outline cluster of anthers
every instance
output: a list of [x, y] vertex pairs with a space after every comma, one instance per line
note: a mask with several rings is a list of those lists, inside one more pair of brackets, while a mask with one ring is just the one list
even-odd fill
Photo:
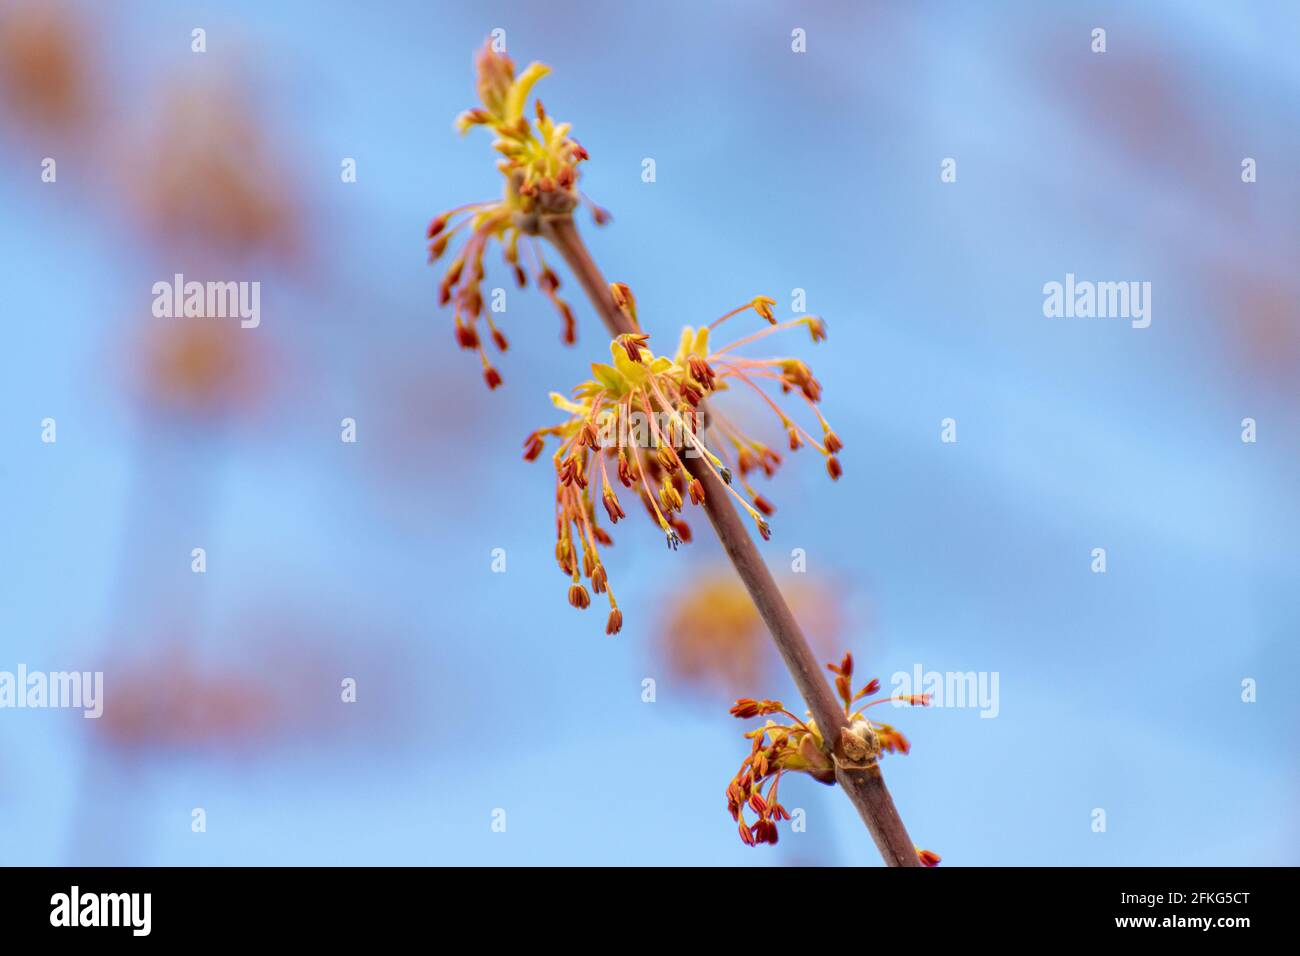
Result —
[[[898, 701], [915, 706], [929, 706], [929, 694], [881, 698], [853, 709], [859, 702], [880, 692], [880, 681], [874, 678], [856, 691], [852, 691], [853, 658], [847, 651], [840, 663], [826, 665], [835, 675], [835, 688], [843, 704], [849, 727], [841, 730], [838, 756], [831, 753], [814, 719], [798, 719], [779, 700], [738, 699], [729, 712], [742, 720], [779, 714], [789, 721], [787, 725], [768, 719], [763, 726], [744, 734], [751, 742], [751, 750], [726, 789], [727, 806], [744, 844], [751, 846], [778, 841], [777, 823], [791, 817], [779, 800], [779, 785], [784, 772], [801, 772], [824, 784], [835, 784], [835, 761], [851, 767], [870, 767], [885, 752], [907, 754], [911, 747], [905, 736], [889, 724], [870, 720], [863, 713], [872, 706]], [[932, 851], [916, 848], [919, 860], [926, 866], [936, 866], [941, 858]], [[758, 815], [752, 825], [746, 818], [746, 808]]]
[[[592, 364], [593, 378], [576, 387], [572, 400], [552, 392], [551, 401], [569, 416], [560, 424], [535, 431], [525, 441], [524, 457], [531, 461], [541, 456], [547, 435], [560, 440], [554, 458], [557, 486], [557, 562], [570, 581], [569, 603], [580, 609], [590, 605], [590, 595], [581, 580], [587, 578], [594, 593], [607, 595], [610, 607], [606, 634], [617, 633], [623, 623], [598, 549], [613, 542], [598, 520], [594, 497], [597, 491], [611, 524], [627, 517], [610, 476], [638, 495], [672, 550], [690, 539], [690, 528], [681, 518], [686, 497], [696, 506], [705, 502], [705, 485], [687, 470], [683, 458], [698, 459], [753, 519], [764, 540], [772, 534], [767, 519], [775, 508], [750, 485], [749, 476], [758, 470], [770, 476], [781, 462], [781, 454], [744, 432], [710, 405], [706, 414], [700, 405], [708, 394], [727, 390], [734, 382], [757, 393], [780, 420], [792, 451], [806, 444], [825, 456], [828, 474], [835, 480], [842, 473], [837, 453], [844, 447], [817, 406], [822, 388], [803, 361], [791, 358], [742, 358], [733, 350], [779, 331], [805, 326], [816, 343], [826, 336], [822, 320], [808, 315], [778, 323], [772, 313], [773, 299], [761, 295], [700, 329], [684, 328], [675, 357], [657, 356], [647, 347], [648, 335], [638, 332], [618, 336], [609, 345], [613, 364]], [[751, 309], [770, 325], [720, 348], [710, 344], [711, 333], [730, 317]], [[763, 388], [764, 384], [803, 398], [822, 428], [820, 441], [797, 424]], [[616, 303], [637, 329], [635, 300], [625, 284], [611, 286]], [[737, 477], [746, 494], [736, 491]]]
[[550, 69], [534, 61], [516, 78], [512, 59], [493, 50], [490, 41], [476, 55], [478, 93], [483, 105], [463, 112], [456, 119], [456, 128], [463, 133], [475, 126], [488, 126], [498, 135], [493, 145], [503, 158], [496, 164], [506, 180], [502, 199], [467, 204], [437, 216], [428, 226], [429, 262], [440, 259], [455, 235], [465, 229], [469, 236], [447, 269], [439, 289], [440, 305], [454, 304], [456, 338], [461, 347], [478, 352], [488, 387], [501, 385], [501, 375], [489, 361], [479, 333], [478, 321], [483, 320], [497, 349], [505, 352], [508, 342], [483, 305], [484, 254], [491, 240], [499, 241], [519, 287], [527, 286], [530, 269], [537, 285], [551, 301], [563, 319], [563, 340], [570, 344], [576, 341], [576, 323], [570, 306], [558, 295], [559, 279], [545, 261], [537, 237], [543, 215], [569, 215], [581, 201], [588, 204], [598, 225], [608, 219], [607, 212], [591, 203], [577, 188], [578, 164], [589, 157], [584, 147], [569, 137], [570, 123], [554, 123], [539, 100], [535, 102], [536, 125], [524, 115], [530, 90]]

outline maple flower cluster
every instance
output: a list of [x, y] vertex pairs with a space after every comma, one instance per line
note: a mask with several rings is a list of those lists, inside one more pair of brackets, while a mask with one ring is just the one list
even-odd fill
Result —
[[[706, 414], [700, 405], [708, 395], [737, 386], [756, 392], [781, 421], [791, 451], [808, 444], [824, 456], [832, 480], [843, 472], [836, 454], [844, 447], [818, 408], [822, 388], [803, 361], [791, 358], [742, 358], [733, 350], [781, 331], [805, 326], [815, 342], [825, 338], [825, 324], [815, 316], [800, 316], [779, 324], [772, 313], [773, 299], [761, 295], [706, 326], [684, 328], [675, 357], [656, 356], [647, 345], [649, 336], [639, 331], [618, 336], [610, 344], [612, 364], [592, 364], [593, 378], [577, 386], [571, 399], [552, 392], [551, 401], [568, 416], [562, 423], [532, 432], [525, 441], [524, 458], [538, 459], [549, 436], [560, 441], [555, 453], [557, 528], [556, 560], [570, 581], [569, 603], [581, 609], [591, 604], [584, 577], [596, 594], [605, 594], [611, 607], [606, 632], [616, 634], [623, 624], [599, 550], [613, 541], [599, 521], [595, 501], [598, 496], [612, 525], [627, 516], [614, 485], [633, 490], [673, 551], [692, 536], [681, 515], [686, 499], [700, 506], [707, 496], [704, 484], [688, 470], [683, 459], [698, 459], [750, 516], [765, 540], [772, 534], [767, 519], [775, 510], [750, 484], [749, 475], [761, 471], [770, 477], [782, 460], [778, 452], [744, 432], [710, 405]], [[711, 344], [711, 333], [728, 318], [751, 309], [769, 323], [764, 329], [719, 348]], [[820, 440], [794, 421], [763, 386], [802, 397], [821, 427]], [[637, 329], [635, 299], [626, 285], [611, 286], [616, 303]]]
[[[785, 772], [801, 772], [824, 784], [835, 784], [835, 758], [829, 751], [820, 729], [812, 718], [800, 720], [777, 700], [740, 698], [729, 711], [741, 720], [780, 714], [789, 724], [768, 719], [764, 725], [743, 735], [751, 741], [751, 750], [726, 789], [727, 809], [737, 824], [741, 841], [750, 846], [778, 841], [777, 823], [791, 817], [779, 800], [779, 785]], [[884, 752], [907, 754], [911, 746], [905, 736], [889, 724], [868, 719], [864, 712], [872, 706], [900, 701], [913, 706], [929, 706], [930, 694], [923, 694], [881, 698], [854, 708], [859, 702], [880, 692], [880, 680], [873, 678], [855, 692], [851, 689], [854, 665], [852, 655], [846, 652], [841, 662], [826, 665], [835, 675], [835, 686], [850, 726], [840, 737], [845, 756], [856, 767], [870, 767]], [[926, 866], [938, 865], [940, 857], [931, 851], [917, 848], [918, 858]], [[752, 825], [746, 817], [747, 808], [758, 816]]]
[[512, 59], [494, 50], [490, 41], [476, 54], [477, 88], [482, 105], [459, 114], [455, 127], [463, 133], [476, 126], [487, 126], [498, 136], [492, 145], [502, 157], [497, 164], [505, 180], [502, 199], [466, 204], [438, 215], [427, 228], [430, 263], [442, 257], [455, 236], [464, 230], [468, 237], [448, 267], [439, 288], [439, 305], [454, 304], [455, 334], [460, 347], [478, 352], [489, 389], [501, 385], [501, 376], [489, 360], [478, 329], [481, 320], [498, 350], [504, 352], [509, 344], [483, 305], [484, 254], [492, 241], [498, 242], [520, 288], [527, 285], [530, 271], [539, 289], [548, 297], [562, 317], [564, 342], [576, 342], [576, 323], [570, 306], [558, 295], [559, 279], [544, 259], [537, 237], [543, 215], [570, 215], [581, 201], [590, 205], [598, 225], [609, 219], [606, 211], [594, 205], [577, 189], [578, 164], [589, 157], [585, 149], [569, 136], [570, 124], [554, 122], [538, 99], [534, 104], [535, 124], [525, 116], [528, 97], [535, 83], [550, 71], [546, 65], [534, 61], [516, 77]]

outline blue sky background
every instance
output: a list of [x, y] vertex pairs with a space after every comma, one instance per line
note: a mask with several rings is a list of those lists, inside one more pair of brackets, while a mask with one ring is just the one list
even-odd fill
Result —
[[[571, 610], [552, 560], [554, 488], [546, 465], [519, 459], [523, 436], [554, 418], [545, 393], [573, 386], [605, 351], [598, 322], [572, 285], [580, 345], [562, 348], [557, 317], [537, 293], [510, 293], [503, 389], [488, 394], [473, 357], [456, 350], [421, 238], [434, 213], [499, 191], [487, 134], [455, 135], [450, 120], [473, 102], [472, 51], [499, 26], [518, 66], [539, 58], [554, 68], [536, 91], [590, 151], [582, 186], [615, 216], [606, 228], [581, 227], [608, 278], [631, 283], [654, 343], [765, 292], [787, 313], [794, 287], [830, 325], [827, 343], [788, 342], [824, 383], [823, 408], [846, 443], [844, 479], [831, 485], [816, 458], [794, 455], [766, 493], [780, 508], [764, 553], [780, 569], [797, 546], [860, 622], [844, 639], [868, 675], [923, 669], [999, 672], [1000, 716], [950, 708], [900, 713], [913, 753], [886, 759], [885, 774], [913, 838], [949, 864], [1297, 864], [1296, 780], [1297, 372], [1300, 368], [1297, 8], [1290, 4], [426, 3], [327, 5], [225, 1], [66, 6], [97, 95], [93, 121], [69, 132], [23, 121], [10, 96], [0, 117], [0, 449], [0, 669], [103, 669], [110, 710], [126, 673], [183, 646], [197, 667], [273, 688], [279, 729], [239, 747], [122, 747], [74, 712], [0, 710], [0, 862], [188, 864], [879, 863], [848, 801], [808, 780], [783, 784], [785, 803], [808, 810], [808, 829], [773, 848], [743, 848], [724, 809], [723, 788], [745, 751], [726, 698], [676, 684], [654, 648], [665, 609], [721, 557], [701, 517], [693, 545], [672, 556], [647, 524], [630, 522], [608, 559], [627, 625], [608, 640], [599, 614]], [[170, 90], [192, 83], [241, 89], [299, 209], [300, 258], [224, 254], [208, 272], [262, 283], [262, 328], [244, 331], [269, 383], [254, 411], [225, 421], [179, 416], [133, 394], [143, 365], [135, 350], [167, 320], [150, 316], [151, 284], [202, 261], [142, 228], [127, 199], [144, 174], [128, 147]], [[1065, 277], [1152, 282], [1152, 324], [1043, 318], [1041, 286]], [[359, 680], [357, 704], [336, 704], [343, 676]], [[58, 184], [39, 181], [42, 157], [58, 157]], [[208, 574], [189, 573], [193, 546], [207, 547]], [[338, 441], [342, 417], [358, 419], [357, 444]], [[208, 53], [190, 53], [192, 27], [207, 29]], [[1108, 573], [1090, 573], [1092, 548], [1107, 548]], [[44, 417], [58, 419], [58, 443], [40, 443]], [[357, 159], [358, 182], [340, 182], [341, 158]], [[1241, 158], [1257, 159], [1258, 182], [1241, 183]], [[943, 158], [957, 158], [957, 183], [939, 182]], [[190, 832], [191, 808], [207, 810], [207, 833]], [[1239, 440], [1245, 416], [1258, 420], [1258, 443]], [[506, 548], [508, 572], [491, 573], [491, 549]], [[939, 442], [945, 417], [957, 419], [957, 444]], [[1095, 26], [1107, 29], [1107, 53], [1089, 51]], [[807, 30], [807, 53], [790, 52], [793, 28]], [[1242, 679], [1258, 681], [1258, 702], [1241, 702]], [[657, 679], [658, 701], [641, 702], [643, 678]], [[490, 831], [492, 809], [507, 810], [507, 832]], [[657, 182], [641, 182], [642, 158], [656, 159]], [[754, 695], [796, 695], [778, 679]]]

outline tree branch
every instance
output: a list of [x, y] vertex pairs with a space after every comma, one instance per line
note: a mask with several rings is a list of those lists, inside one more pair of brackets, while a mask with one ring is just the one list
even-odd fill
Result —
[[[683, 463], [705, 488], [704, 509], [737, 572], [748, 591], [825, 740], [840, 758], [839, 730], [849, 723], [790, 609], [722, 485], [701, 457], [686, 457]], [[893, 866], [920, 866], [916, 851], [875, 763], [864, 769], [847, 768], [837, 760], [836, 779], [858, 810], [887, 865]], [[613, 336], [638, 331], [617, 306], [608, 285], [583, 242], [570, 215], [543, 218], [541, 232], [562, 255]]]

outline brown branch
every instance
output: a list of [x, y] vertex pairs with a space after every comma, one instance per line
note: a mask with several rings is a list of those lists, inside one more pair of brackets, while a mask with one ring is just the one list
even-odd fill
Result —
[[[685, 466], [706, 488], [703, 506], [727, 554], [755, 604], [827, 743], [841, 756], [838, 732], [848, 726], [847, 719], [790, 609], [722, 485], [701, 457], [686, 457]], [[848, 769], [837, 761], [836, 779], [857, 808], [886, 863], [891, 866], [920, 866], [916, 851], [886, 787], [878, 765], [863, 769]], [[560, 252], [613, 335], [638, 331], [616, 305], [609, 287], [579, 235], [571, 216], [544, 218], [541, 232]]]

